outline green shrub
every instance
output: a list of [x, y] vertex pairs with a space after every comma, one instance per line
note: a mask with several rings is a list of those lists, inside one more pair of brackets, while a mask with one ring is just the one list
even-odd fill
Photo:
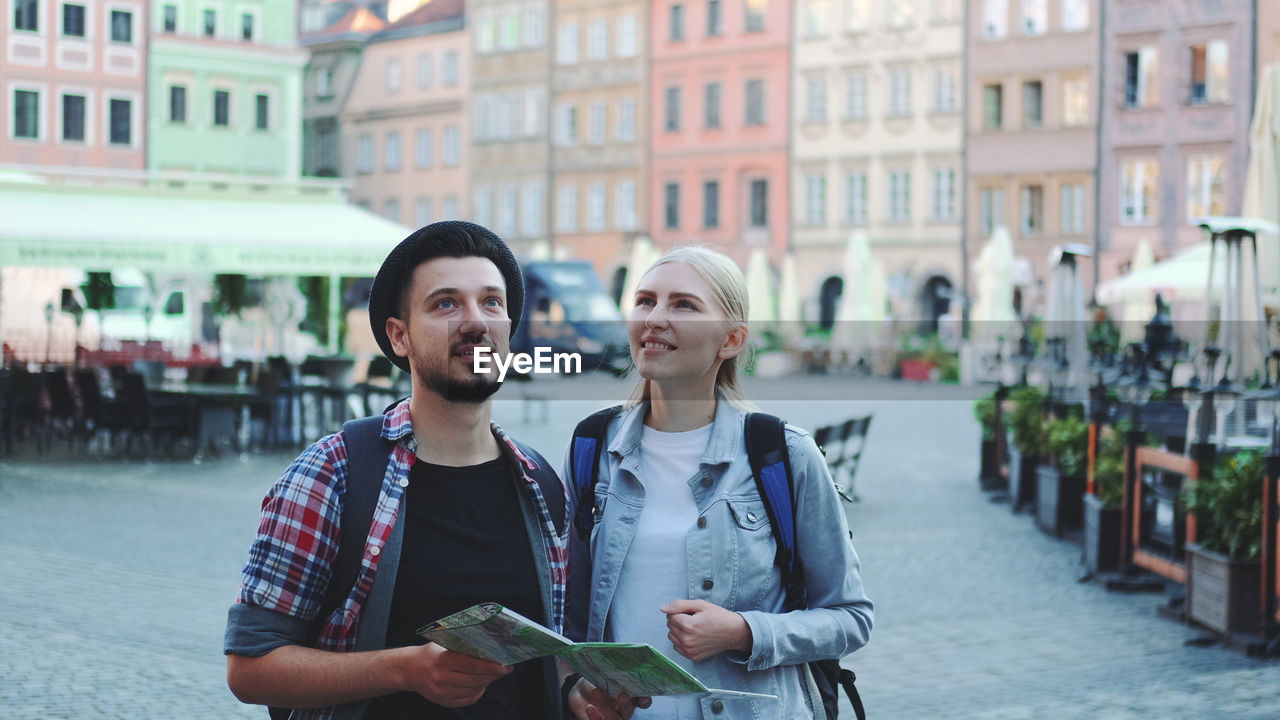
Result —
[[994, 393], [985, 396], [976, 401], [974, 405], [974, 415], [981, 427], [983, 442], [996, 440], [995, 416], [995, 398]]
[[1054, 420], [1048, 428], [1048, 449], [1060, 473], [1065, 477], [1075, 478], [1085, 476], [1087, 468], [1089, 424], [1081, 418], [1067, 417]]
[[1255, 559], [1260, 556], [1262, 521], [1262, 495], [1265, 461], [1263, 456], [1255, 452], [1243, 451], [1217, 464], [1210, 477], [1200, 479], [1185, 493], [1186, 510], [1195, 514], [1197, 525], [1197, 543], [1206, 549], [1239, 560]]
[[1009, 425], [1013, 433], [1013, 443], [1022, 454], [1041, 456], [1046, 449], [1047, 429], [1044, 409], [1045, 399], [1044, 392], [1033, 386], [1025, 386], [1014, 391], [1011, 396], [1015, 407], [1010, 414]]

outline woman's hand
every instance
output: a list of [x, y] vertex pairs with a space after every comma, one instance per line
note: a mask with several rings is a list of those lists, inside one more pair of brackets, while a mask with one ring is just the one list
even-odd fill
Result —
[[677, 652], [696, 662], [730, 650], [750, 652], [753, 642], [751, 630], [745, 619], [740, 614], [703, 600], [680, 599], [660, 608], [667, 616], [668, 636]]
[[577, 720], [629, 720], [637, 707], [648, 708], [651, 704], [651, 699], [647, 697], [634, 698], [624, 693], [616, 698], [611, 697], [584, 678], [580, 677], [568, 695], [569, 708]]

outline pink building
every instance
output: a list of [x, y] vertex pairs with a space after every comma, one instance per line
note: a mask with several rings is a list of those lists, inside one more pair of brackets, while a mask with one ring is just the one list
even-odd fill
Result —
[[145, 169], [148, 5], [144, 0], [6, 0], [0, 27], [0, 44], [4, 54], [0, 64], [0, 116], [3, 120], [3, 132], [0, 136], [0, 164], [38, 171], [60, 167], [138, 170]]
[[680, 0], [655, 0], [650, 6], [651, 69], [649, 80], [650, 135], [649, 226], [659, 248], [694, 239], [722, 246], [743, 265], [752, 246], [768, 246], [771, 259], [778, 263], [788, 244], [789, 210], [789, 130], [791, 3], [775, 0], [689, 2]]

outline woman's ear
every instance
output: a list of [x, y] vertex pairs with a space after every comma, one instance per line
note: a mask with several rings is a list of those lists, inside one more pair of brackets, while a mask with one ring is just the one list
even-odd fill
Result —
[[733, 323], [730, 327], [729, 333], [718, 353], [718, 358], [725, 360], [736, 357], [742, 353], [746, 347], [748, 335], [748, 326], [744, 323]]

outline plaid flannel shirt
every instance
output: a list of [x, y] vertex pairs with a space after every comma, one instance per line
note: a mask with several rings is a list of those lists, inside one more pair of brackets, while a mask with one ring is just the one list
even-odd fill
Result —
[[[264, 498], [259, 526], [242, 577], [237, 602], [254, 605], [309, 622], [319, 613], [337, 551], [346, 473], [347, 454], [341, 433], [322, 438], [297, 457]], [[316, 644], [319, 649], [344, 652], [355, 650], [360, 615], [374, 582], [382, 552], [391, 535], [404, 491], [400, 481], [408, 479], [417, 451], [417, 439], [413, 436], [408, 399], [385, 412], [381, 437], [395, 441], [372, 520], [359, 575], [350, 595], [325, 621]], [[494, 423], [493, 432], [519, 464], [525, 487], [532, 497], [542, 525], [541, 532], [552, 578], [552, 620], [555, 632], [563, 629], [567, 564], [566, 536], [559, 536], [540, 487], [525, 471], [539, 467]], [[311, 711], [295, 711], [291, 717], [324, 720], [332, 716], [334, 708]]]

